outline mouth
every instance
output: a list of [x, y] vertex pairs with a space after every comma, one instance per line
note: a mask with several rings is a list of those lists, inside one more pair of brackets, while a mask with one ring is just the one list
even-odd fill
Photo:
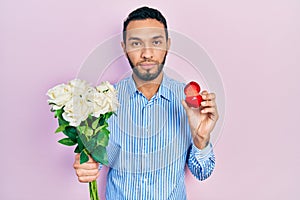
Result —
[[146, 62], [148, 63], [141, 63], [138, 65], [142, 67], [142, 68], [147, 70], [152, 68], [158, 65], [157, 64], [157, 63], [150, 62], [152, 63], [148, 62], [150, 63]]

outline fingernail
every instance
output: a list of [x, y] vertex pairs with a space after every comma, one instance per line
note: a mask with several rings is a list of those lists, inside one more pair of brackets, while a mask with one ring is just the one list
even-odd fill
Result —
[[204, 98], [202, 99], [206, 99], [206, 95], [201, 96]]
[[205, 106], [203, 105], [206, 105], [206, 103], [207, 102], [203, 101], [202, 100], [201, 105]]

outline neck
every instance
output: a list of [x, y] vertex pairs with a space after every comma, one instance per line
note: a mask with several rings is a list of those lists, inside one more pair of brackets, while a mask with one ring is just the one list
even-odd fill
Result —
[[150, 81], [146, 81], [139, 79], [134, 73], [133, 75], [133, 79], [135, 82], [137, 89], [141, 92], [142, 92], [145, 97], [149, 100], [156, 94], [162, 81], [163, 77], [163, 73], [160, 73], [156, 79]]

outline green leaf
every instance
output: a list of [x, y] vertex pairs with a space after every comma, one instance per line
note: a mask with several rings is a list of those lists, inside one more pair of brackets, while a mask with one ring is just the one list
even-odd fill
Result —
[[82, 151], [80, 155], [80, 164], [82, 164], [88, 161], [89, 159], [88, 155], [84, 152], [86, 151]]
[[91, 155], [95, 161], [96, 161], [102, 164], [107, 165], [108, 165], [108, 160], [106, 148], [102, 146], [97, 146], [93, 152], [92, 151]]
[[74, 151], [74, 153], [81, 153], [80, 148], [79, 150], [79, 145], [77, 145]]
[[[78, 144], [74, 151], [74, 153], [81, 153], [84, 149], [85, 148], [79, 136], [77, 139]], [[83, 135], [82, 137], [84, 137]]]
[[86, 127], [86, 131], [85, 129], [84, 135], [88, 136], [89, 137], [93, 136], [94, 130], [90, 127]]
[[77, 142], [78, 134], [77, 129], [75, 127], [71, 126], [67, 126], [63, 132], [66, 136], [67, 136], [72, 140], [75, 142]]
[[85, 134], [84, 133], [86, 129], [86, 126], [78, 126], [77, 129], [81, 134]]
[[80, 138], [78, 136], [77, 140], [78, 144], [77, 148], [78, 146], [78, 151], [81, 152], [84, 148], [84, 146]]
[[103, 130], [102, 128], [100, 132], [105, 134], [109, 136], [110, 132], [107, 128], [103, 128]]
[[79, 126], [78, 128], [77, 126], [77, 130], [83, 135], [90, 137], [94, 134], [94, 132], [92, 128], [88, 126]]
[[109, 139], [109, 134], [110, 132], [105, 128], [101, 130], [100, 131], [100, 132], [97, 136], [97, 145], [102, 145], [100, 146], [106, 147], [108, 145]]
[[64, 125], [61, 125], [56, 129], [55, 133], [63, 132], [68, 125], [69, 124], [62, 124]]
[[107, 127], [107, 125], [105, 124], [99, 127], [95, 130], [95, 134], [96, 134]]
[[109, 137], [105, 134], [99, 134], [98, 139], [98, 140], [97, 144], [105, 147], [108, 145]]
[[60, 109], [55, 111], [55, 118], [60, 118], [58, 119], [62, 118], [63, 108]]
[[99, 118], [100, 118], [99, 124], [100, 126], [104, 125], [105, 121], [105, 117], [102, 113]]
[[59, 126], [65, 125], [69, 125], [69, 122], [66, 121], [62, 119], [58, 119], [58, 122]]
[[90, 140], [85, 143], [84, 143], [87, 150], [90, 152], [94, 150], [96, 146], [97, 142], [95, 137], [92, 137]]
[[94, 137], [89, 138], [82, 134], [80, 134], [78, 138], [78, 144], [80, 149], [84, 149], [85, 148], [90, 152], [94, 150], [96, 145], [96, 139], [94, 139]]
[[76, 143], [69, 138], [64, 138], [58, 141], [58, 142], [64, 145], [68, 146], [72, 146], [76, 144]]
[[[82, 134], [80, 134], [78, 140], [78, 144], [82, 143], [83, 144], [87, 143], [88, 141], [86, 136]], [[80, 139], [80, 143], [79, 141]]]
[[109, 112], [105, 114], [105, 120], [109, 119], [113, 113], [114, 112]]
[[99, 123], [100, 118], [97, 118], [92, 124], [92, 128], [95, 129], [96, 129]]

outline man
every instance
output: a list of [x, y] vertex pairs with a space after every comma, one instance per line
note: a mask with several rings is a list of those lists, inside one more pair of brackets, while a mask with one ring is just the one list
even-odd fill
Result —
[[[184, 169], [186, 164], [197, 179], [204, 180], [210, 176], [215, 166], [215, 159], [210, 141], [210, 135], [218, 118], [218, 114], [215, 99], [215, 94], [205, 91], [201, 93], [203, 100], [199, 109], [189, 108], [184, 100], [184, 84], [171, 79], [163, 73], [163, 68], [168, 51], [170, 47], [171, 41], [168, 35], [166, 20], [158, 10], [146, 7], [142, 7], [132, 12], [124, 22], [122, 47], [133, 71], [132, 76], [125, 79], [116, 84], [120, 106], [116, 116], [110, 117], [109, 126], [111, 132], [109, 144], [107, 148], [110, 167], [107, 177], [106, 199], [157, 199], [161, 200], [168, 199], [186, 199], [186, 193], [184, 181]], [[74, 167], [80, 182], [90, 182], [98, 178], [100, 173], [98, 169], [99, 165], [91, 157], [88, 163], [80, 164], [79, 153], [75, 158]]]

